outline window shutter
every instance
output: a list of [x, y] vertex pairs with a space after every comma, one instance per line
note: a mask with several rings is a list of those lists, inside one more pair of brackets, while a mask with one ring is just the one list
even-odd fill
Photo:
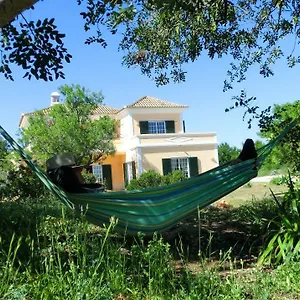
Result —
[[125, 188], [128, 184], [128, 179], [127, 164], [125, 163], [123, 163], [123, 168], [124, 182]]
[[148, 121], [141, 121], [139, 122], [140, 130], [140, 134], [147, 134], [149, 132], [148, 127]]
[[132, 161], [132, 169], [133, 179], [136, 179], [136, 162], [134, 161]]
[[172, 173], [171, 163], [171, 159], [162, 159], [163, 173], [163, 175], [168, 175], [166, 174]]
[[194, 177], [198, 175], [199, 174], [198, 169], [198, 158], [196, 157], [189, 157], [189, 163], [190, 177]]
[[103, 175], [104, 182], [106, 186], [106, 189], [111, 190], [112, 190], [112, 178], [111, 165], [102, 165]]
[[175, 133], [175, 122], [173, 121], [165, 121], [166, 127], [166, 133]]

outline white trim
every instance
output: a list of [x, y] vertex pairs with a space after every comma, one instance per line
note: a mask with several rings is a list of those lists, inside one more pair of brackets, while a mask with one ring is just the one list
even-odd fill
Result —
[[176, 143], [168, 144], [164, 143], [156, 144], [143, 144], [137, 145], [131, 148], [130, 150], [132, 150], [138, 148], [146, 148], [163, 147], [167, 147], [190, 146], [196, 146], [213, 145], [218, 145], [214, 142], [200, 142], [196, 143], [188, 143], [184, 144], [180, 143]]
[[143, 139], [163, 138], [173, 138], [173, 139], [185, 137], [185, 138], [200, 137], [206, 136], [209, 137], [216, 137], [216, 133], [214, 132], [197, 132], [193, 133], [174, 133], [156, 134], [144, 134], [134, 135], [138, 138]]
[[142, 158], [141, 148], [137, 147], [134, 148], [134, 149], [136, 148], [137, 150], [137, 172], [138, 177], [143, 173], [143, 169]]
[[138, 107], [130, 107], [132, 108], [127, 107], [124, 109], [128, 111], [128, 113], [137, 114], [159, 114], [157, 115], [165, 114], [169, 114], [180, 113], [187, 109], [189, 107], [165, 107], [161, 108], [157, 107], [142, 107], [144, 108]]
[[[180, 124], [179, 125], [180, 133], [184, 133], [183, 128], [183, 115], [184, 114], [180, 113], [180, 119], [179, 117], [180, 121], [179, 119]], [[175, 126], [176, 128], [176, 125]]]
[[215, 160], [218, 166], [219, 166], [219, 161], [218, 152], [218, 148], [217, 137], [215, 137], [215, 140], [216, 146], [214, 150], [214, 152]]
[[186, 153], [185, 152], [186, 156], [181, 156], [175, 155], [177, 156], [173, 156], [163, 157], [165, 158], [174, 159], [185, 158], [189, 158], [192, 156], [190, 155]]
[[134, 130], [134, 121], [131, 113], [128, 113], [128, 117], [130, 118], [129, 123], [130, 121], [130, 130], [129, 137], [131, 137], [135, 135]]

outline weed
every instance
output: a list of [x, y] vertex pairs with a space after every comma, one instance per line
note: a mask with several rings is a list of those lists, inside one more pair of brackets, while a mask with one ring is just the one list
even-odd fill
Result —
[[[174, 247], [157, 234], [149, 239], [140, 234], [133, 239], [111, 233], [117, 221], [113, 219], [108, 227], [99, 227], [88, 224], [83, 216], [75, 216], [72, 212], [51, 199], [46, 197], [38, 200], [30, 199], [0, 203], [0, 299], [9, 299], [148, 299], [261, 299], [261, 295], [267, 298], [293, 297], [300, 293], [298, 282], [300, 274], [300, 263], [290, 260], [276, 269], [265, 273], [255, 269], [246, 269], [250, 265], [241, 258], [245, 248], [248, 255], [257, 253], [249, 245], [263, 233], [265, 223], [261, 221], [261, 217], [274, 219], [276, 211], [271, 201], [253, 201], [239, 208], [198, 210], [197, 214], [186, 221], [189, 226]], [[176, 262], [175, 257], [176, 252], [180, 259], [181, 269]], [[242, 230], [247, 238], [240, 244]], [[226, 230], [221, 234], [220, 223]], [[180, 226], [188, 226], [183, 222]]]
[[289, 190], [284, 196], [282, 201], [279, 201], [273, 193], [273, 197], [278, 207], [278, 216], [272, 219], [267, 220], [269, 225], [268, 240], [267, 246], [263, 249], [258, 262], [260, 264], [272, 264], [270, 263], [279, 264], [288, 261], [297, 257], [300, 253], [300, 200], [300, 190], [295, 189], [290, 173], [288, 184]]

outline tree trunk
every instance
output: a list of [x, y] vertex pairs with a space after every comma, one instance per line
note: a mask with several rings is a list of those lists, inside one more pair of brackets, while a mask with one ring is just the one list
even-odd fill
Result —
[[3, 27], [15, 19], [15, 17], [23, 11], [33, 6], [38, 0], [0, 0], [0, 28]]

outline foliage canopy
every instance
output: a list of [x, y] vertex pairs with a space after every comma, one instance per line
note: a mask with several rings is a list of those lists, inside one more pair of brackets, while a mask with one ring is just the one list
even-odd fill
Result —
[[222, 165], [238, 157], [239, 154], [241, 150], [234, 146], [231, 146], [227, 143], [222, 143], [218, 146], [218, 150], [219, 164]]
[[[224, 91], [232, 89], [234, 83], [244, 81], [250, 68], [255, 67], [264, 78], [274, 75], [273, 65], [280, 59], [285, 59], [288, 66], [293, 67], [300, 62], [299, 50], [300, 2], [292, 0], [239, 0], [232, 2], [228, 0], [209, 0], [205, 1], [171, 0], [167, 1], [157, 0], [118, 0], [114, 1], [100, 0], [77, 0], [76, 2], [81, 8], [80, 14], [84, 21], [84, 30], [90, 33], [84, 44], [98, 43], [104, 48], [108, 45], [103, 33], [120, 34], [119, 49], [124, 52], [122, 63], [128, 67], [138, 67], [143, 74], [153, 79], [157, 85], [164, 85], [170, 82], [181, 82], [186, 80], [185, 64], [206, 56], [212, 59], [228, 56], [231, 61], [224, 84]], [[72, 56], [64, 46], [65, 35], [56, 27], [54, 18], [28, 22], [21, 13], [18, 18], [19, 24], [12, 22], [3, 27], [0, 32], [0, 71], [8, 79], [13, 80], [12, 65], [17, 65], [24, 69], [24, 77], [48, 80], [64, 78], [63, 67], [65, 62], [70, 62]], [[256, 97], [248, 97], [243, 89], [238, 96], [233, 97], [234, 105], [226, 110], [241, 106], [245, 108], [245, 115], [249, 115], [248, 122], [250, 128], [253, 118], [259, 119], [261, 127], [268, 121], [270, 107], [260, 110], [255, 101]], [[290, 42], [291, 48], [285, 46], [286, 41]]]
[[[178, 82], [185, 81], [185, 73], [183, 65], [188, 62], [193, 62], [203, 55], [213, 58], [229, 55], [234, 59], [224, 85], [224, 90], [232, 88], [232, 81], [244, 81], [247, 70], [254, 64], [259, 64], [259, 73], [265, 77], [273, 75], [272, 65], [280, 58], [285, 57], [289, 66], [292, 67], [300, 61], [297, 51], [298, 40], [300, 35], [299, 27], [300, 23], [300, 5], [299, 1], [279, 0], [257, 0], [253, 1], [243, 0], [232, 2], [228, 0], [191, 1], [183, 0], [172, 0], [168, 1], [154, 0], [143, 1], [139, 0], [130, 1], [124, 0], [113, 1], [99, 0], [77, 0], [78, 5], [82, 7], [81, 15], [85, 22], [84, 30], [92, 33], [85, 43], [99, 43], [106, 48], [107, 42], [103, 37], [103, 32], [108, 29], [112, 34], [119, 32], [123, 34], [119, 45], [120, 49], [126, 51], [122, 62], [128, 67], [139, 66], [143, 74], [152, 77], [158, 85], [166, 84], [171, 80]], [[59, 71], [64, 61], [69, 61], [71, 57], [63, 46], [64, 35], [58, 32], [53, 18], [28, 23], [21, 14], [20, 30], [15, 26], [13, 22], [2, 28], [1, 37], [2, 42], [1, 49], [10, 54], [2, 59], [2, 72], [8, 76], [10, 75], [9, 63], [17, 63], [30, 72], [25, 76], [30, 78], [30, 74], [45, 80], [50, 79], [52, 70], [58, 78], [64, 76]], [[294, 38], [294, 48], [283, 52], [282, 40], [289, 37]], [[37, 70], [38, 64], [47, 66], [45, 73]], [[47, 64], [45, 59], [47, 56], [50, 60]]]
[[[261, 135], [267, 139], [271, 139], [277, 136], [283, 129], [287, 124], [296, 119], [300, 120], [300, 102], [299, 100], [292, 103], [288, 103], [281, 105], [274, 105], [271, 118], [267, 125], [261, 129]], [[292, 169], [296, 171], [300, 171], [300, 124], [296, 124], [288, 133], [285, 138], [281, 141], [274, 154], [279, 162], [282, 164], [288, 165]]]
[[28, 127], [22, 130], [22, 138], [26, 145], [30, 147], [31, 151], [35, 154], [36, 158], [44, 160], [55, 154], [62, 153], [72, 153], [77, 164], [86, 163], [97, 159], [106, 154], [111, 154], [115, 151], [112, 141], [115, 136], [117, 123], [108, 116], [100, 116], [99, 119], [92, 120], [91, 116], [98, 105], [102, 103], [103, 97], [101, 93], [93, 93], [79, 85], [65, 85], [60, 87], [60, 92], [65, 98], [65, 103], [54, 105], [48, 109], [35, 112], [29, 119], [29, 123]]

